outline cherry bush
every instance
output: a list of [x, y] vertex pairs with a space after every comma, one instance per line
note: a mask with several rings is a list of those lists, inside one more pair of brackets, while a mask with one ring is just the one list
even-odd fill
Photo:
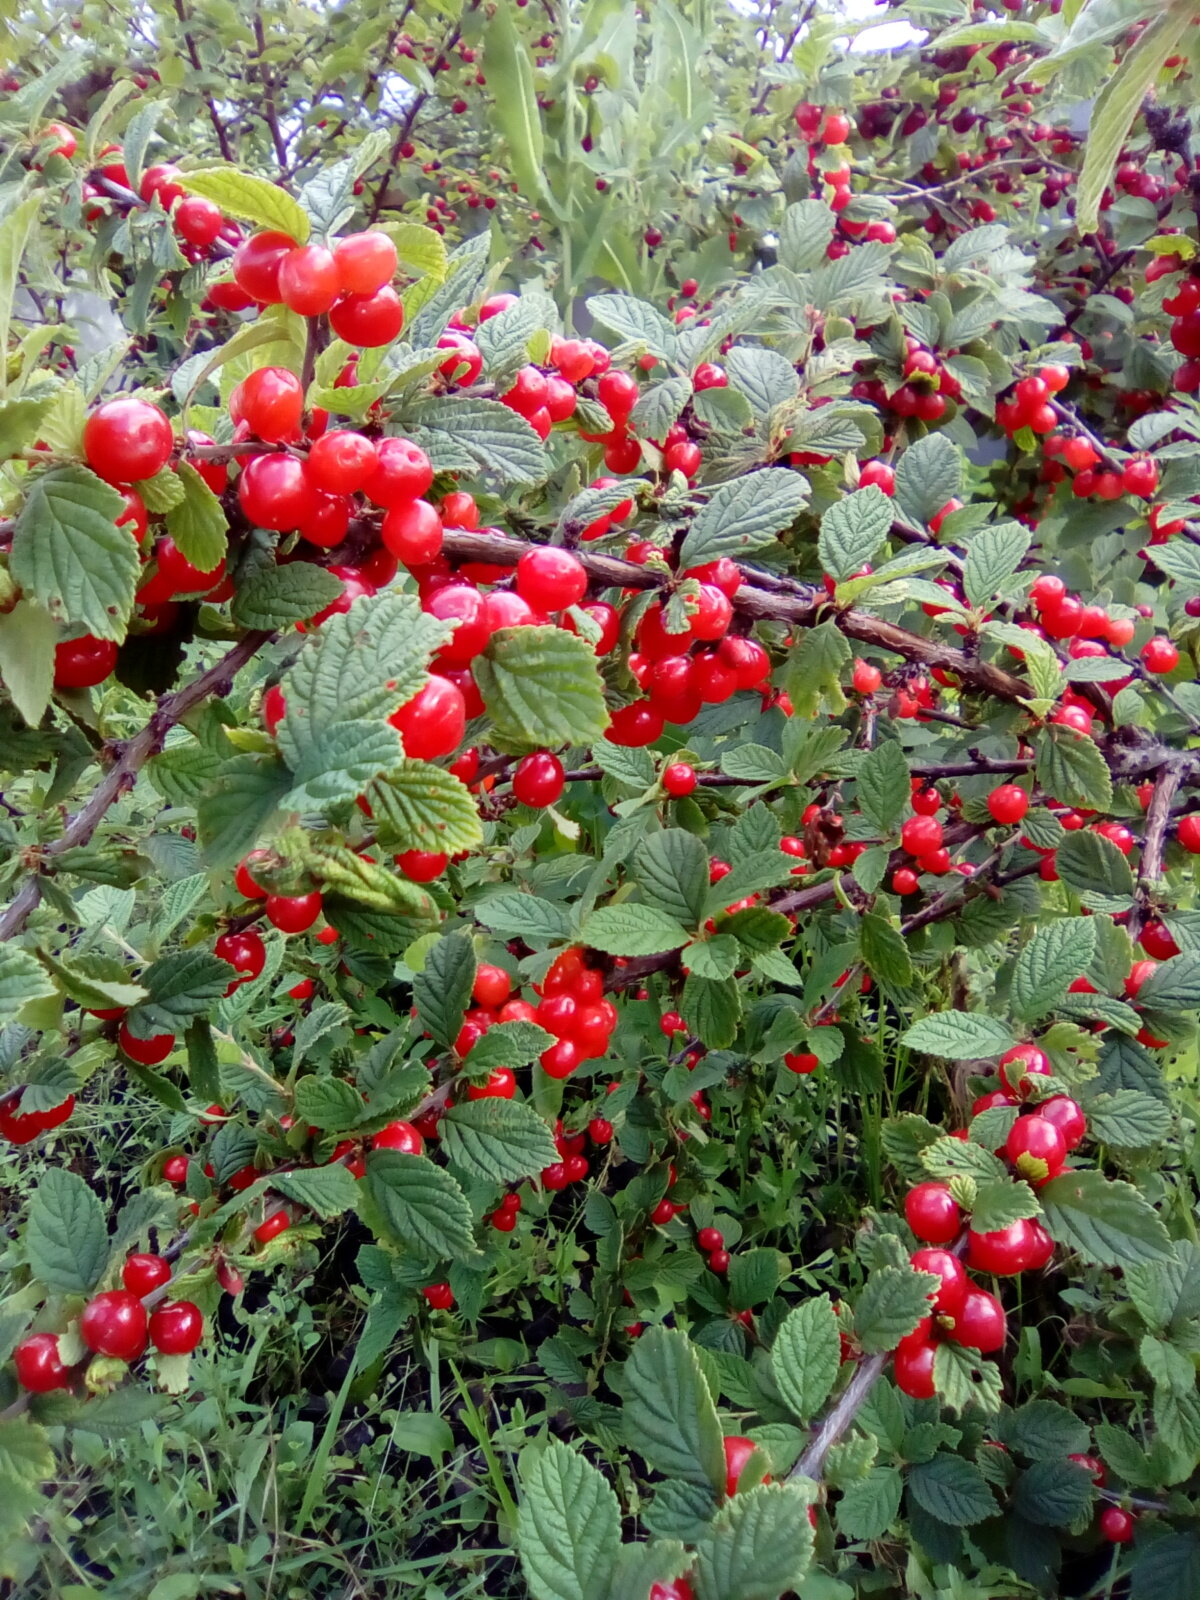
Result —
[[1200, 15], [1192, 0], [927, 0], [874, 16], [906, 27], [884, 47], [831, 5], [573, 4], [228, 9], [176, 0], [112, 17], [32, 8], [14, 23], [0, 124], [0, 839], [0, 1115], [6, 1224], [0, 1316], [0, 1581], [7, 1596], [529, 1595], [534, 1600], [980, 1600], [1031, 1595], [1190, 1600], [1200, 1591], [1200, 1147], [1196, 1135], [1200, 816], [1200, 157], [1192, 154]]

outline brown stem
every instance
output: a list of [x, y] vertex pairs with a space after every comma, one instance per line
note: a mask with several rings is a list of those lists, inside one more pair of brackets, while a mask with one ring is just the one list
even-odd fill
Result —
[[1131, 938], [1136, 941], [1144, 926], [1150, 910], [1151, 896], [1163, 873], [1163, 857], [1172, 804], [1183, 777], [1181, 766], [1174, 762], [1163, 767], [1155, 779], [1152, 796], [1146, 815], [1146, 824], [1135, 903], [1130, 913], [1128, 929]]
[[264, 26], [261, 11], [257, 11], [254, 18], [254, 27], [257, 50], [257, 63], [259, 76], [263, 89], [263, 112], [271, 137], [278, 165], [283, 172], [287, 165], [287, 147], [282, 135], [275, 98], [275, 86], [273, 77], [265, 61], [266, 43]]
[[[72, 819], [62, 836], [45, 847], [41, 857], [47, 865], [68, 850], [87, 844], [114, 801], [134, 786], [137, 775], [148, 760], [162, 749], [170, 729], [211, 694], [226, 694], [236, 674], [271, 637], [271, 633], [257, 632], [246, 635], [225, 656], [184, 688], [162, 698], [144, 728], [121, 747], [120, 753], [83, 808]], [[40, 877], [35, 873], [31, 874], [0, 917], [0, 944], [18, 935], [41, 900]]]

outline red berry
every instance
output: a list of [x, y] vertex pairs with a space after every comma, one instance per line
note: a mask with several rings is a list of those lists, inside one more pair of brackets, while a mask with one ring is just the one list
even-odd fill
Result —
[[370, 295], [345, 295], [334, 304], [329, 314], [330, 325], [334, 333], [348, 344], [361, 348], [377, 348], [391, 343], [402, 331], [404, 324], [403, 305], [398, 295], [388, 284]]
[[1065, 1138], [1062, 1132], [1054, 1123], [1035, 1114], [1019, 1118], [1010, 1130], [1005, 1147], [1005, 1154], [1015, 1165], [1020, 1175], [1028, 1178], [1036, 1184], [1056, 1174], [1064, 1163], [1067, 1151]]
[[31, 1334], [18, 1343], [13, 1351], [16, 1378], [21, 1387], [32, 1393], [47, 1393], [70, 1385], [70, 1369], [65, 1366], [60, 1357], [58, 1335], [48, 1332]]
[[146, 1253], [134, 1253], [127, 1258], [122, 1269], [122, 1278], [125, 1288], [140, 1298], [145, 1296], [169, 1281], [171, 1276], [171, 1266], [162, 1256]]
[[85, 635], [61, 642], [55, 646], [54, 668], [54, 683], [57, 688], [76, 689], [95, 687], [110, 676], [117, 662], [118, 646], [114, 641]]
[[112, 1290], [96, 1295], [85, 1307], [80, 1317], [79, 1331], [84, 1344], [95, 1353], [131, 1362], [142, 1354], [146, 1346], [148, 1319], [140, 1297], [128, 1290]]
[[420, 1132], [411, 1122], [399, 1120], [390, 1123], [373, 1136], [371, 1142], [372, 1150], [393, 1150], [412, 1155], [421, 1155], [424, 1150], [424, 1140]]
[[214, 202], [199, 196], [185, 196], [177, 206], [172, 218], [173, 225], [177, 233], [187, 242], [201, 249], [206, 249], [215, 241], [221, 230], [224, 220], [221, 210]]
[[454, 1303], [454, 1296], [452, 1288], [448, 1282], [441, 1282], [424, 1287], [421, 1292], [432, 1310], [450, 1310]]
[[234, 279], [238, 286], [260, 304], [275, 304], [280, 302], [279, 278], [282, 261], [296, 246], [296, 242], [288, 235], [275, 231], [264, 231], [248, 238], [236, 249], [233, 262]]
[[916, 1270], [933, 1274], [941, 1278], [941, 1286], [929, 1297], [935, 1312], [953, 1316], [962, 1307], [970, 1282], [959, 1258], [951, 1252], [940, 1248], [924, 1248], [913, 1253], [910, 1261]]
[[356, 295], [372, 295], [391, 281], [397, 271], [398, 259], [395, 245], [387, 235], [374, 229], [346, 236], [337, 243], [333, 252], [340, 287], [346, 293]]
[[865, 695], [873, 694], [880, 688], [882, 681], [882, 673], [880, 669], [862, 660], [855, 660], [852, 682], [854, 690], [858, 693]]
[[1173, 671], [1179, 662], [1179, 652], [1169, 639], [1158, 637], [1149, 639], [1141, 650], [1141, 658], [1148, 672], [1157, 675], [1167, 674]]
[[927, 855], [941, 847], [943, 838], [942, 825], [933, 817], [917, 815], [905, 821], [901, 830], [901, 846], [910, 854], [919, 857]]
[[576, 604], [583, 598], [587, 588], [587, 574], [579, 560], [568, 551], [556, 547], [544, 546], [524, 552], [516, 566], [516, 589], [536, 611], [555, 611]]
[[682, 797], [691, 794], [697, 786], [697, 776], [693, 768], [686, 763], [678, 762], [668, 765], [664, 770], [662, 776], [663, 787], [671, 797]]
[[130, 1059], [142, 1065], [155, 1066], [162, 1062], [175, 1048], [175, 1035], [168, 1033], [143, 1039], [132, 1034], [123, 1021], [118, 1031], [118, 1042], [121, 1048]]
[[936, 1346], [931, 1340], [902, 1341], [893, 1356], [893, 1373], [897, 1387], [905, 1394], [915, 1399], [930, 1399], [935, 1396], [934, 1369]]
[[1136, 1520], [1132, 1513], [1120, 1507], [1109, 1505], [1103, 1509], [1098, 1520], [1098, 1526], [1101, 1536], [1110, 1543], [1122, 1544], [1131, 1542], [1134, 1536]]
[[433, 480], [433, 468], [425, 452], [413, 442], [399, 437], [388, 437], [378, 442], [376, 468], [365, 481], [364, 492], [375, 505], [388, 509], [402, 505], [425, 494]]
[[267, 1217], [254, 1229], [254, 1239], [260, 1243], [268, 1243], [290, 1227], [291, 1223], [291, 1218], [287, 1210], [281, 1208]]
[[519, 761], [513, 775], [512, 784], [514, 796], [523, 804], [540, 809], [554, 804], [562, 794], [564, 786], [564, 770], [559, 759], [550, 752], [540, 751], [526, 756]]
[[176, 1301], [159, 1306], [150, 1317], [148, 1329], [150, 1340], [163, 1355], [183, 1355], [195, 1350], [203, 1335], [203, 1316], [198, 1306], [188, 1301]]
[[318, 506], [316, 493], [308, 477], [304, 462], [283, 453], [256, 456], [245, 463], [239, 476], [237, 486], [239, 502], [248, 520], [259, 527], [280, 532], [293, 532], [314, 516]]
[[426, 499], [415, 499], [393, 506], [387, 511], [381, 526], [381, 537], [387, 549], [410, 569], [431, 565], [442, 553], [444, 541], [442, 520], [434, 506]]
[[166, 466], [175, 444], [171, 424], [160, 408], [144, 400], [122, 397], [105, 402], [96, 408], [86, 420], [83, 435], [83, 451], [88, 464], [105, 481], [121, 485], [153, 477]]
[[791, 1052], [785, 1054], [783, 1058], [785, 1067], [790, 1071], [798, 1075], [809, 1075], [816, 1070], [819, 1065], [819, 1058], [812, 1052]]
[[985, 1233], [968, 1232], [967, 1266], [973, 1270], [1001, 1276], [1017, 1275], [1026, 1270], [1031, 1253], [1032, 1241], [1028, 1221], [1020, 1220], [1003, 1229]]
[[395, 860], [402, 874], [411, 881], [425, 883], [434, 881], [444, 873], [449, 861], [447, 853], [411, 850], [396, 855]]
[[434, 760], [455, 750], [462, 741], [466, 722], [466, 706], [461, 690], [444, 676], [434, 674], [419, 693], [399, 708], [388, 720], [400, 732], [406, 755], [414, 759]]
[[1048, 1059], [1043, 1051], [1031, 1043], [1016, 1045], [1000, 1057], [999, 1074], [1004, 1085], [1012, 1093], [1023, 1099], [1027, 1098], [1033, 1086], [1025, 1082], [1026, 1077], [1049, 1076], [1051, 1071]]
[[908, 1192], [905, 1198], [905, 1216], [914, 1234], [924, 1242], [931, 1244], [943, 1244], [955, 1239], [961, 1225], [961, 1212], [947, 1185], [940, 1182], [929, 1181], [917, 1185]]
[[726, 1470], [725, 1493], [731, 1498], [737, 1491], [740, 1478], [744, 1469], [757, 1448], [753, 1440], [743, 1436], [726, 1436], [723, 1440]]
[[1006, 1319], [1002, 1305], [992, 1294], [977, 1288], [969, 1288], [962, 1306], [954, 1319], [954, 1327], [948, 1331], [948, 1337], [960, 1345], [986, 1353], [1000, 1349], [1004, 1343], [1006, 1331]]
[[1025, 790], [1016, 784], [1009, 783], [998, 786], [987, 798], [987, 807], [994, 821], [1002, 825], [1012, 825], [1022, 820], [1028, 810], [1029, 797]]
[[304, 932], [314, 924], [321, 913], [322, 897], [318, 890], [309, 893], [291, 896], [277, 895], [268, 895], [265, 904], [266, 916], [273, 926], [286, 934], [294, 934]]
[[339, 429], [326, 433], [311, 446], [307, 463], [308, 478], [313, 487], [330, 495], [350, 495], [362, 489], [378, 467], [378, 451], [375, 443], [361, 434], [348, 429]]

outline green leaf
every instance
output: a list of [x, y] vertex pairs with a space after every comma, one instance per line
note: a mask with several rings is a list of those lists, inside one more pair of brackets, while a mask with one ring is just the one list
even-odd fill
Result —
[[837, 1377], [840, 1361], [840, 1346], [838, 1321], [828, 1294], [805, 1301], [791, 1310], [780, 1325], [771, 1349], [771, 1371], [781, 1397], [800, 1421], [806, 1423], [812, 1420], [828, 1398]]
[[475, 1101], [466, 1101], [449, 1109], [439, 1125], [442, 1148], [448, 1160], [469, 1175], [496, 1184], [511, 1184], [537, 1175], [560, 1158], [547, 1125], [531, 1106], [510, 1100], [489, 1097]]
[[772, 1297], [789, 1270], [789, 1260], [776, 1250], [764, 1248], [738, 1250], [731, 1260], [728, 1277], [730, 1303], [735, 1310], [744, 1310], [763, 1305]]
[[[798, 391], [798, 381], [795, 367], [779, 352], [765, 347], [745, 346], [735, 348], [728, 353], [725, 362], [729, 383], [745, 396], [758, 420], [765, 421], [777, 407], [787, 404], [795, 399]], [[710, 396], [717, 391], [702, 391]]]
[[1036, 1217], [1039, 1210], [1037, 1201], [1027, 1183], [1006, 1178], [988, 1178], [977, 1182], [976, 1194], [971, 1209], [971, 1228], [977, 1232], [992, 1232], [1007, 1228], [1016, 1221]]
[[600, 907], [585, 919], [581, 933], [584, 942], [608, 954], [630, 956], [652, 955], [679, 948], [688, 942], [688, 932], [679, 921], [654, 907], [627, 902]]
[[[586, 302], [586, 308], [591, 317], [626, 340], [641, 346], [662, 358], [669, 360], [674, 359], [677, 337], [673, 324], [656, 309], [645, 302], [624, 294], [604, 294], [590, 297]], [[689, 561], [682, 565], [694, 564]]]
[[670, 1478], [677, 1478], [723, 1493], [725, 1480], [724, 1448], [717, 1413], [694, 1346], [682, 1331], [655, 1325], [644, 1332], [622, 1370], [623, 1432], [628, 1445], [643, 1457], [652, 1468]]
[[1037, 1461], [1018, 1477], [1011, 1499], [1011, 1508], [1028, 1521], [1041, 1526], [1066, 1527], [1074, 1523], [1089, 1510], [1093, 1500], [1094, 1491], [1089, 1470], [1067, 1461]]
[[978, 1182], [986, 1182], [1006, 1176], [1006, 1169], [992, 1151], [973, 1141], [964, 1141], [943, 1135], [921, 1150], [920, 1160], [927, 1173], [936, 1178], [947, 1179], [959, 1176], [971, 1177]]
[[497, 401], [463, 395], [429, 397], [407, 409], [410, 436], [425, 449], [438, 470], [468, 470], [493, 474], [503, 487], [540, 483], [547, 475], [548, 459], [543, 442], [524, 417]]
[[295, 1087], [296, 1117], [326, 1132], [339, 1133], [355, 1126], [363, 1116], [363, 1097], [354, 1086], [337, 1077], [312, 1074], [299, 1079]]
[[179, 173], [176, 181], [188, 192], [212, 200], [224, 211], [263, 229], [277, 230], [289, 236], [298, 244], [305, 244], [310, 232], [310, 220], [304, 208], [276, 182], [246, 173], [231, 165], [214, 163], [208, 166]]
[[215, 870], [231, 867], [256, 841], [260, 831], [277, 810], [291, 783], [290, 775], [278, 757], [246, 754], [234, 758], [224, 764], [210, 791], [197, 805], [198, 828], [206, 863]]
[[475, 953], [468, 934], [461, 932], [439, 938], [426, 954], [423, 970], [413, 978], [413, 995], [422, 1027], [431, 1034], [436, 1042], [446, 1048], [452, 1047], [462, 1024], [462, 1018], [469, 1004], [477, 968]]
[[1127, 858], [1112, 841], [1088, 829], [1068, 833], [1056, 850], [1055, 863], [1060, 879], [1079, 894], [1094, 894], [1109, 898], [1131, 898], [1134, 890], [1134, 878]]
[[918, 523], [925, 524], [942, 509], [951, 498], [958, 496], [962, 483], [962, 454], [945, 433], [934, 433], [915, 441], [901, 454], [896, 468], [895, 501], [905, 516]]
[[1089, 1098], [1086, 1108], [1090, 1138], [1121, 1149], [1135, 1150], [1146, 1149], [1167, 1139], [1174, 1123], [1170, 1108], [1154, 1096], [1142, 1090], [1120, 1088], [1115, 1093]]
[[493, 636], [485, 653], [475, 658], [474, 672], [498, 738], [518, 748], [541, 747], [588, 742], [602, 733], [609, 721], [595, 652], [582, 638], [556, 627], [501, 628]]
[[1139, 1547], [1134, 1562], [1132, 1575], [1131, 1600], [1191, 1600], [1200, 1590], [1200, 1535], [1190, 1531], [1168, 1534], [1152, 1543]]
[[785, 668], [785, 683], [794, 707], [794, 713], [802, 718], [814, 718], [821, 711], [823, 702], [836, 714], [845, 708], [846, 700], [840, 685], [843, 672], [853, 656], [852, 648], [833, 618], [803, 632], [789, 656]]
[[1171, 1255], [1171, 1245], [1165, 1227], [1150, 1203], [1130, 1184], [1106, 1179], [1098, 1170], [1077, 1170], [1052, 1179], [1037, 1191], [1044, 1213], [1044, 1224], [1056, 1242], [1078, 1253], [1087, 1264], [1106, 1267], [1131, 1266]]
[[40, 722], [50, 701], [53, 685], [56, 645], [59, 635], [58, 626], [48, 612], [31, 600], [20, 599], [10, 611], [0, 613], [0, 677], [18, 711], [32, 729]]
[[147, 997], [147, 990], [142, 985], [131, 982], [123, 963], [117, 958], [91, 954], [80, 956], [71, 961], [61, 961], [43, 950], [38, 957], [65, 995], [85, 1008], [100, 1009], [134, 1006]]
[[910, 1334], [929, 1311], [928, 1296], [937, 1288], [937, 1280], [929, 1274], [915, 1271], [909, 1267], [883, 1266], [871, 1273], [855, 1307], [855, 1333], [862, 1347], [869, 1353], [880, 1353], [893, 1350], [901, 1339]]
[[638, 438], [661, 441], [678, 418], [692, 396], [692, 380], [686, 376], [677, 375], [650, 386], [642, 392], [629, 417], [629, 428]]
[[682, 964], [689, 973], [704, 979], [724, 980], [732, 977], [739, 963], [740, 953], [737, 941], [734, 937], [718, 935], [690, 943], [683, 952]]
[[181, 480], [172, 468], [166, 466], [151, 478], [138, 481], [138, 490], [147, 509], [153, 515], [164, 514], [183, 500], [185, 491]]
[[1094, 918], [1078, 917], [1051, 923], [1037, 930], [1018, 956], [1013, 975], [1010, 998], [1014, 1014], [1025, 1021], [1031, 1021], [1051, 1011], [1065, 995], [1070, 984], [1085, 973], [1095, 954], [1096, 932]]
[[792, 1484], [762, 1484], [731, 1497], [716, 1514], [709, 1529], [696, 1543], [696, 1565], [693, 1585], [697, 1600], [779, 1600], [780, 1595], [801, 1588], [812, 1559], [814, 1533], [809, 1520], [809, 1496], [800, 1486]]
[[880, 982], [894, 986], [903, 986], [911, 982], [913, 974], [912, 961], [903, 934], [878, 912], [868, 912], [863, 915], [859, 929], [859, 944], [861, 957], [869, 972]]
[[304, 646], [282, 683], [287, 709], [279, 730], [288, 743], [283, 752], [294, 768], [300, 751], [307, 747], [321, 730], [359, 719], [384, 719], [415, 696], [427, 680], [428, 659], [450, 634], [449, 626], [422, 612], [416, 596], [391, 590], [356, 600], [348, 612], [335, 614], [306, 639]]
[[196, 948], [169, 954], [158, 959], [143, 972], [140, 981], [150, 997], [129, 1011], [126, 1022], [134, 1037], [146, 1038], [165, 1033], [179, 1034], [193, 1016], [209, 1013], [224, 996], [233, 975], [230, 965], [208, 951]]
[[911, 1025], [902, 1036], [900, 1042], [908, 1048], [954, 1060], [977, 1060], [1004, 1052], [1017, 1041], [1008, 1026], [997, 1020], [979, 1013], [945, 1012], [930, 1015]]
[[283, 566], [268, 565], [254, 570], [238, 589], [231, 608], [234, 622], [241, 627], [269, 632], [312, 617], [342, 594], [343, 583], [330, 572], [309, 562], [297, 561]]
[[822, 266], [827, 259], [827, 247], [832, 239], [836, 225], [836, 215], [824, 201], [809, 199], [790, 204], [786, 209], [779, 232], [779, 260], [783, 266], [796, 273], [806, 272]]
[[681, 1013], [689, 1030], [709, 1049], [725, 1049], [734, 1043], [741, 1017], [741, 992], [734, 978], [719, 980], [705, 978], [693, 973], [687, 978], [679, 1002]]
[[276, 732], [282, 752], [292, 767], [293, 784], [280, 804], [292, 810], [317, 810], [332, 804], [355, 799], [371, 781], [399, 762], [403, 755], [399, 733], [391, 726], [362, 719], [313, 729], [313, 737], [299, 741], [293, 737], [297, 724], [307, 734], [305, 723], [285, 717]]
[[1177, 0], [1157, 14], [1126, 53], [1115, 72], [1108, 79], [1093, 102], [1084, 146], [1084, 160], [1078, 184], [1075, 226], [1081, 236], [1097, 231], [1103, 194], [1110, 181], [1123, 146], [1147, 94], [1152, 90], [1163, 64], [1192, 21], [1194, 13], [1189, 5]]
[[717, 921], [718, 932], [732, 934], [744, 950], [753, 955], [776, 950], [790, 932], [790, 925], [783, 913], [775, 912], [764, 906], [753, 906], [723, 917]]
[[139, 548], [127, 529], [114, 524], [125, 504], [117, 491], [82, 465], [60, 467], [34, 480], [16, 522], [10, 556], [11, 573], [16, 582], [56, 620], [84, 630], [98, 638], [121, 640], [124, 636], [140, 571]]
[[714, 561], [722, 556], [737, 557], [774, 541], [780, 533], [789, 528], [807, 504], [811, 493], [806, 477], [787, 468], [767, 468], [734, 479], [715, 488], [693, 521], [679, 554], [680, 570]]
[[[7, 350], [12, 310], [20, 266], [32, 226], [41, 207], [43, 192], [39, 190], [19, 202], [0, 221], [0, 350]], [[0, 362], [0, 394], [6, 386], [7, 374]]]
[[366, 1187], [391, 1237], [427, 1259], [465, 1261], [476, 1257], [471, 1209], [458, 1184], [450, 1174], [425, 1157], [384, 1150], [371, 1152], [366, 1161]]
[[721, 769], [727, 775], [750, 784], [781, 782], [788, 777], [788, 769], [781, 756], [766, 746], [750, 742], [734, 747], [723, 753], [721, 759]]
[[1088, 1425], [1064, 1406], [1050, 1399], [1040, 1398], [1027, 1403], [1008, 1415], [999, 1431], [1002, 1441], [1031, 1459], [1061, 1462], [1069, 1454], [1086, 1452], [1089, 1442]]
[[960, 1414], [975, 1408], [986, 1414], [995, 1414], [1000, 1410], [1003, 1388], [1003, 1375], [995, 1362], [985, 1359], [977, 1352], [945, 1340], [938, 1343], [935, 1351], [934, 1378], [937, 1396], [945, 1407]]
[[300, 1169], [272, 1174], [272, 1184], [280, 1193], [311, 1211], [323, 1222], [356, 1209], [359, 1193], [358, 1182], [341, 1162], [318, 1168]]
[[978, 1467], [958, 1455], [942, 1452], [930, 1461], [913, 1467], [909, 1472], [908, 1487], [915, 1502], [938, 1521], [950, 1527], [966, 1527], [985, 1520], [999, 1510], [993, 1494]]
[[[168, 510], [166, 519], [168, 532], [184, 557], [203, 572], [213, 571], [226, 555], [228, 541], [226, 516], [218, 498], [191, 464], [182, 461], [177, 468], [177, 480], [183, 491], [180, 500]], [[242, 598], [240, 592], [234, 604], [235, 619], [245, 626], [272, 628], [280, 624], [273, 622], [251, 622], [247, 617], [254, 607], [251, 603], [247, 613], [238, 614]], [[284, 620], [297, 620], [314, 613], [310, 611]], [[280, 570], [290, 572], [309, 570], [297, 566]], [[245, 587], [253, 594], [255, 585], [252, 577]]]
[[209, 1103], [218, 1102], [222, 1091], [218, 1059], [210, 1025], [205, 1017], [192, 1018], [185, 1031], [185, 1043], [188, 1060], [188, 1085], [197, 1098]]
[[1108, 767], [1101, 752], [1091, 737], [1063, 725], [1049, 725], [1036, 734], [1036, 779], [1048, 795], [1063, 804], [1107, 811], [1112, 799], [1112, 782]]
[[422, 850], [453, 854], [476, 847], [484, 838], [477, 803], [463, 782], [453, 774], [431, 762], [409, 759], [399, 763], [367, 787], [367, 799], [376, 822], [377, 835], [393, 851]]
[[49, 1290], [69, 1294], [86, 1294], [96, 1286], [104, 1272], [109, 1256], [109, 1242], [103, 1206], [98, 1196], [80, 1176], [65, 1169], [51, 1166], [42, 1173], [31, 1203], [25, 1237], [25, 1251], [31, 1272]]
[[482, 1077], [497, 1067], [520, 1068], [530, 1064], [554, 1044], [554, 1036], [543, 1028], [531, 1022], [517, 1020], [492, 1026], [472, 1047], [465, 1061], [465, 1069], [471, 1077]]
[[[566, 908], [534, 894], [517, 890], [498, 892], [479, 902], [474, 909], [476, 919], [499, 937], [505, 939], [520, 937], [534, 948], [570, 938], [572, 930], [571, 918]], [[681, 945], [687, 938], [685, 931], [680, 940]]]
[[885, 835], [895, 829], [907, 808], [911, 790], [908, 762], [898, 741], [890, 738], [874, 746], [864, 758], [857, 774], [857, 795], [860, 808], [869, 820]]
[[32, 952], [8, 943], [0, 949], [0, 1024], [13, 1020], [27, 1003], [53, 996], [55, 987]]
[[984, 528], [972, 536], [968, 548], [963, 578], [964, 593], [970, 605], [978, 609], [1000, 591], [1009, 578], [1016, 572], [1029, 548], [1032, 536], [1028, 529], [1015, 522], [1007, 522]]
[[522, 1494], [517, 1529], [517, 1545], [532, 1600], [608, 1600], [611, 1577], [620, 1544], [620, 1508], [614, 1491], [602, 1473], [587, 1460], [580, 1451], [552, 1438], [543, 1448], [529, 1447], [521, 1457]]
[[1185, 951], [1160, 964], [1144, 981], [1138, 993], [1139, 1005], [1162, 1011], [1195, 1011], [1200, 1005], [1200, 951]]
[[682, 829], [666, 829], [652, 835], [639, 847], [636, 857], [637, 878], [643, 895], [664, 913], [689, 927], [698, 925], [703, 915], [708, 889], [708, 855], [701, 840]]
[[507, 146], [513, 173], [520, 185], [522, 193], [532, 200], [544, 192], [544, 138], [532, 63], [527, 48], [508, 7], [498, 6], [484, 28], [484, 68], [494, 103], [495, 123]]
[[877, 1540], [883, 1537], [896, 1520], [899, 1513], [904, 1480], [899, 1470], [892, 1466], [876, 1466], [864, 1478], [850, 1483], [842, 1492], [835, 1511], [839, 1536], [852, 1541]]
[[417, 348], [434, 344], [456, 310], [477, 300], [487, 272], [492, 240], [487, 229], [468, 238], [451, 253], [440, 276], [440, 286], [430, 295], [425, 284], [420, 286], [423, 292], [418, 310], [413, 313], [406, 294], [407, 337]]
[[833, 504], [822, 516], [818, 550], [823, 570], [837, 581], [848, 578], [866, 564], [870, 563], [888, 536], [894, 513], [891, 499], [874, 484], [854, 492]]

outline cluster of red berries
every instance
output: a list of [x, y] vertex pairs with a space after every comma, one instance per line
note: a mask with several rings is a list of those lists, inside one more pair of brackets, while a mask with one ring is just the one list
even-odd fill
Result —
[[72, 1113], [75, 1103], [75, 1095], [69, 1095], [58, 1105], [47, 1110], [21, 1112], [20, 1107], [22, 1094], [11, 1098], [7, 1097], [0, 1107], [0, 1137], [14, 1144], [25, 1144], [67, 1121]]
[[[122, 1269], [123, 1289], [104, 1291], [90, 1298], [80, 1314], [78, 1331], [82, 1342], [92, 1354], [130, 1362], [139, 1359], [151, 1343], [161, 1355], [176, 1356], [191, 1354], [204, 1334], [202, 1311], [190, 1301], [163, 1302], [150, 1312], [143, 1301], [170, 1283], [172, 1266], [161, 1255], [139, 1253], [128, 1256]], [[18, 1384], [29, 1392], [44, 1393], [71, 1387], [81, 1373], [81, 1366], [63, 1363], [57, 1334], [40, 1331], [21, 1340], [12, 1352]]]
[[[541, 983], [534, 986], [538, 1004], [511, 996], [511, 979], [502, 968], [483, 964], [477, 971], [473, 996], [477, 1005], [467, 1013], [454, 1048], [469, 1074], [471, 1048], [493, 1024], [514, 1021], [532, 1022], [553, 1035], [555, 1042], [540, 1055], [541, 1066], [548, 1075], [559, 1080], [568, 1078], [583, 1061], [603, 1058], [618, 1020], [616, 1007], [604, 996], [603, 972], [587, 965], [582, 951], [572, 946], [556, 956]], [[502, 1080], [503, 1087], [475, 1091], [511, 1097], [514, 1089], [510, 1073]]]

